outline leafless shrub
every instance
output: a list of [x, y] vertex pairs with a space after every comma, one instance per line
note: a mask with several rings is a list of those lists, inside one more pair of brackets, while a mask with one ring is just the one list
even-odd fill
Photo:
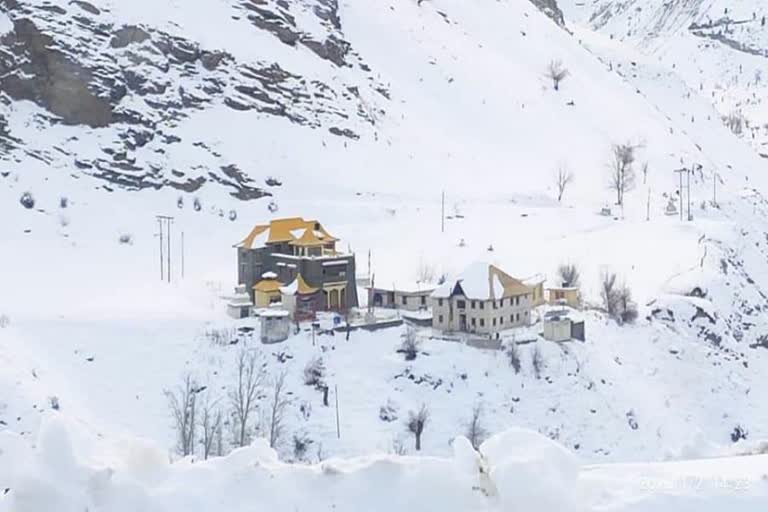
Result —
[[609, 176], [609, 188], [617, 193], [617, 205], [624, 205], [624, 194], [634, 188], [635, 184], [635, 173], [633, 165], [635, 161], [636, 146], [629, 143], [624, 144], [617, 144], [612, 146], [611, 155], [609, 162], [610, 175]]
[[416, 281], [420, 283], [432, 283], [436, 281], [437, 276], [437, 272], [435, 266], [431, 264], [422, 261], [417, 268], [416, 273]]
[[59, 205], [61, 209], [65, 209], [68, 207], [69, 203], [69, 201], [67, 197], [65, 196], [63, 196], [60, 198]]
[[736, 135], [740, 135], [743, 133], [746, 122], [746, 120], [742, 112], [738, 111], [734, 111], [729, 114], [723, 117], [723, 121], [728, 128]]
[[423, 432], [429, 420], [430, 413], [426, 405], [422, 405], [418, 411], [409, 411], [409, 416], [406, 425], [408, 431], [414, 435], [415, 439], [415, 449], [420, 452], [421, 448], [421, 441]]
[[466, 436], [474, 448], [477, 450], [487, 436], [487, 432], [482, 423], [482, 417], [483, 409], [481, 403], [477, 403], [473, 408], [471, 418], [468, 423], [466, 429]]
[[133, 245], [133, 236], [129, 233], [121, 233], [119, 236], [118, 240], [119, 244], [124, 245]]
[[625, 284], [620, 287], [618, 295], [619, 317], [621, 324], [628, 323], [632, 323], [637, 319], [638, 315], [637, 307], [633, 300], [632, 301], [631, 291], [628, 286]]
[[517, 375], [521, 370], [521, 362], [519, 350], [516, 342], [514, 341], [507, 346], [506, 353], [510, 362], [510, 364], [513, 368]]
[[540, 379], [543, 371], [545, 367], [545, 362], [542, 354], [538, 345], [533, 349], [532, 360], [532, 366], [535, 378]]
[[403, 353], [406, 361], [413, 361], [418, 357], [420, 342], [416, 334], [416, 330], [411, 327], [408, 327], [402, 341], [400, 348], [397, 352]]
[[323, 360], [320, 356], [314, 356], [306, 365], [303, 372], [305, 386], [306, 385], [319, 387], [323, 386], [323, 381], [325, 372], [325, 368]]
[[236, 376], [233, 388], [229, 391], [229, 399], [234, 423], [235, 445], [241, 447], [249, 445], [252, 435], [251, 419], [257, 408], [266, 374], [264, 363], [260, 357], [260, 353], [243, 348], [239, 353], [236, 363]]
[[577, 266], [572, 263], [558, 265], [557, 273], [562, 286], [567, 288], [578, 287], [580, 283], [580, 272]]
[[271, 447], [275, 448], [282, 438], [284, 427], [285, 412], [290, 402], [286, 396], [285, 382], [286, 378], [286, 372], [281, 372], [274, 380], [268, 416], [269, 428], [269, 442]]
[[235, 329], [220, 329], [213, 328], [209, 329], [206, 329], [204, 335], [213, 345], [224, 346], [232, 344], [236, 337], [236, 333]]
[[306, 460], [307, 452], [309, 448], [314, 442], [306, 433], [296, 433], [293, 437], [293, 456], [295, 461], [301, 462]]
[[0, 328], [6, 328], [9, 324], [10, 326], [10, 318], [8, 315], [4, 314], [0, 314]]
[[183, 456], [187, 456], [194, 453], [194, 449], [196, 437], [196, 405], [198, 388], [191, 375], [188, 374], [184, 377], [182, 385], [178, 387], [176, 391], [171, 391], [167, 390], [164, 392], [167, 398], [173, 420], [177, 438], [177, 444], [176, 449], [177, 453]]
[[385, 405], [380, 406], [379, 417], [381, 421], [388, 422], [392, 422], [398, 420], [397, 408], [395, 404], [389, 399]]
[[554, 89], [559, 92], [561, 82], [570, 75], [569, 70], [565, 68], [561, 60], [551, 60], [547, 68], [546, 76], [552, 81]]
[[557, 191], [557, 196], [558, 202], [561, 202], [565, 191], [568, 185], [574, 180], [574, 176], [572, 172], [564, 165], [560, 165], [557, 169], [554, 175], [554, 180]]

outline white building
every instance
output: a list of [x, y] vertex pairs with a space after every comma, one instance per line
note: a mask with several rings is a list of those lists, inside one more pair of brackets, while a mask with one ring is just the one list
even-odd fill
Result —
[[370, 304], [376, 307], [399, 309], [410, 311], [427, 310], [430, 306], [430, 297], [436, 288], [436, 285], [430, 283], [415, 281], [379, 281], [377, 278], [374, 283], [368, 288]]
[[246, 286], [241, 284], [236, 287], [233, 296], [231, 296], [227, 305], [227, 312], [230, 317], [237, 319], [245, 318], [250, 316], [253, 304], [247, 291]]
[[433, 312], [433, 327], [442, 330], [486, 334], [494, 334], [506, 329], [529, 325], [533, 303], [534, 288], [507, 274], [497, 267], [487, 263], [475, 263], [469, 267], [457, 278], [448, 280], [434, 291], [431, 297]]

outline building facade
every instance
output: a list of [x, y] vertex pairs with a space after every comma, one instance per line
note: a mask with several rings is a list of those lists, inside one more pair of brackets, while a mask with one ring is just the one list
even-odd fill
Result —
[[494, 334], [506, 329], [530, 325], [534, 289], [492, 265], [480, 263], [471, 266], [456, 279], [447, 281], [431, 295], [433, 320], [433, 327], [445, 331], [484, 334]]
[[238, 261], [238, 282], [245, 285], [255, 303], [276, 302], [281, 295], [281, 288], [287, 286], [301, 278], [307, 290], [311, 290], [303, 302], [312, 311], [343, 311], [359, 306], [355, 278], [355, 254], [339, 252], [336, 248], [337, 239], [328, 233], [318, 221], [299, 218], [274, 219], [269, 224], [257, 225], [242, 242], [236, 245]]
[[401, 309], [409, 311], [417, 311], [427, 309], [431, 306], [431, 296], [435, 289], [433, 286], [425, 286], [422, 288], [416, 286], [408, 288], [399, 289], [398, 287], [375, 287], [369, 287], [370, 299], [374, 307]]

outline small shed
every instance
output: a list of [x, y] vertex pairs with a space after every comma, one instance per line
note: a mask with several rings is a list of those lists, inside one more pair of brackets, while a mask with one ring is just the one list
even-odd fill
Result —
[[277, 343], [284, 341], [289, 337], [291, 325], [290, 313], [288, 311], [275, 309], [268, 309], [260, 312], [259, 315], [261, 322], [260, 336], [261, 342], [266, 344]]
[[272, 304], [280, 303], [281, 299], [281, 290], [282, 284], [277, 280], [278, 275], [273, 272], [267, 272], [262, 275], [262, 279], [253, 286], [254, 292], [254, 299], [256, 307], [268, 307]]
[[551, 287], [547, 289], [547, 303], [551, 305], [565, 305], [575, 309], [578, 309], [581, 305], [581, 296], [579, 287], [557, 286], [555, 287]]
[[585, 341], [585, 325], [584, 321], [573, 317], [567, 308], [561, 309], [553, 310], [546, 313], [543, 320], [543, 336], [547, 341], [561, 342], [568, 341], [573, 339]]
[[241, 284], [236, 286], [234, 292], [227, 305], [227, 314], [231, 317], [237, 319], [247, 318], [251, 315], [251, 311], [253, 304], [247, 291], [245, 285]]

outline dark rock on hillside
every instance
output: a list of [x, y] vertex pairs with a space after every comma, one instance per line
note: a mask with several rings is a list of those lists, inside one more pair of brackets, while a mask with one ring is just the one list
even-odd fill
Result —
[[563, 12], [558, 5], [556, 0], [530, 0], [532, 3], [560, 26], [565, 28], [565, 21]]

